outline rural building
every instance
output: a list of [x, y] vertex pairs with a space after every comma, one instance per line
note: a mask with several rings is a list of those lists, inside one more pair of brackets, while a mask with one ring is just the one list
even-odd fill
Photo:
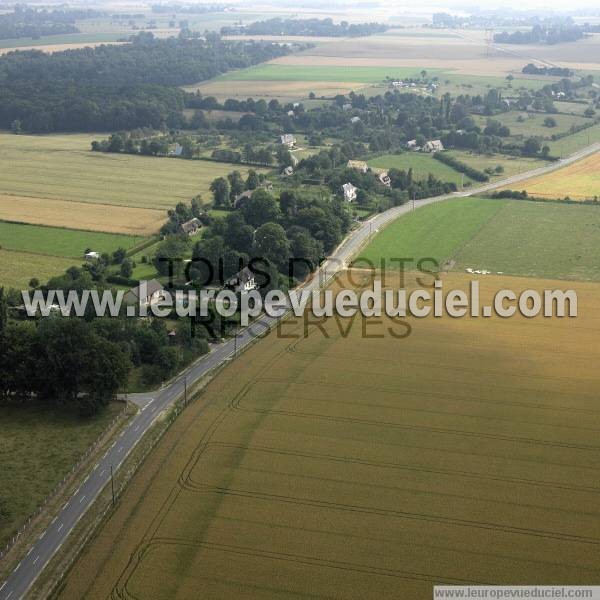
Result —
[[295, 113], [294, 110], [290, 110], [287, 112], [287, 116], [291, 117], [295, 117]]
[[171, 153], [172, 156], [180, 157], [181, 156], [183, 151], [183, 147], [178, 143], [176, 143], [174, 148]]
[[362, 173], [366, 173], [368, 171], [368, 167], [367, 163], [363, 161], [353, 160], [349, 160], [347, 164], [347, 168], [352, 169], [358, 171]]
[[225, 281], [225, 286], [237, 293], [247, 292], [256, 289], [257, 286], [254, 273], [249, 267], [245, 267], [241, 271], [229, 279]]
[[247, 200], [251, 198], [253, 191], [254, 190], [246, 190], [235, 197], [234, 202], [234, 206], [236, 209], [241, 207]]
[[296, 143], [296, 139], [294, 135], [292, 134], [284, 134], [280, 136], [281, 142], [281, 144], [286, 146], [290, 148], [294, 147]]
[[379, 182], [383, 185], [389, 187], [391, 187], [391, 180], [389, 176], [387, 171], [386, 171], [379, 173], [378, 177], [377, 177]]
[[98, 260], [100, 257], [100, 253], [93, 251], [89, 251], [84, 254], [84, 257], [86, 261], [91, 261]]
[[360, 117], [356, 116], [355, 116], [350, 119], [350, 121], [353, 125], [354, 124], [361, 121]]
[[351, 202], [355, 200], [357, 196], [357, 188], [351, 183], [349, 182], [342, 185], [342, 189], [345, 201]]
[[348, 103], [346, 103], [342, 105], [342, 110], [347, 111], [352, 109], [352, 104]]
[[151, 279], [151, 280], [139, 283], [141, 284], [131, 289], [124, 295], [124, 301], [128, 304], [146, 305], [145, 306], [154, 304], [162, 300], [164, 287], [155, 279]]
[[409, 140], [406, 144], [406, 148], [410, 150], [415, 150], [418, 148], [416, 139], [412, 139], [414, 140]]
[[283, 171], [283, 173], [282, 173], [284, 177], [288, 177], [294, 174], [294, 170], [292, 166], [287, 166]]
[[423, 151], [426, 152], [433, 153], [444, 150], [444, 147], [441, 141], [442, 140], [432, 140], [427, 142], [426, 142], [424, 146], [423, 147]]
[[194, 218], [180, 225], [181, 232], [186, 235], [190, 236], [194, 235], [198, 233], [203, 226], [198, 218]]

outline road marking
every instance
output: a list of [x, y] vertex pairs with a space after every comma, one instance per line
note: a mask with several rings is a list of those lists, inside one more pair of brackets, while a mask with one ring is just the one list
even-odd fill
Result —
[[39, 559], [40, 558], [39, 555], [33, 560], [33, 564], [35, 565]]
[[58, 528], [58, 532], [60, 532], [62, 529], [64, 525], [62, 524], [64, 523], [61, 523]]
[[19, 563], [16, 567], [13, 572], [14, 572], [18, 571], [19, 567], [20, 569], [21, 563]]
[[52, 526], [56, 521], [57, 519], [57, 516], [55, 516], [51, 523]]
[[13, 592], [14, 591], [10, 591], [6, 597], [6, 600], [7, 600], [12, 596]]
[[106, 471], [106, 469], [105, 469], [100, 473], [100, 477], [102, 477]]
[[94, 467], [93, 470], [94, 471], [98, 468], [99, 464], [98, 462]]
[[83, 495], [79, 502], [80, 504], [85, 500], [86, 496], [84, 495]]
[[66, 502], [62, 509], [63, 511], [68, 507], [69, 503], [70, 502]]
[[134, 432], [137, 432], [140, 428], [139, 424], [134, 430]]
[[28, 550], [30, 551], [28, 551], [26, 556], [29, 556], [32, 552], [34, 548], [33, 547]]
[[84, 480], [83, 484], [84, 484], [88, 481], [89, 477], [89, 474]]
[[120, 446], [118, 449], [118, 453], [121, 453], [123, 450], [123, 446]]
[[2, 591], [2, 589], [6, 586], [7, 582], [5, 582], [1, 585], [3, 586], [0, 586], [0, 591]]
[[80, 490], [80, 488], [76, 488], [78, 489], [73, 493], [73, 496], [77, 496]]
[[39, 540], [43, 539], [44, 535], [45, 537], [46, 532], [45, 530], [39, 537]]

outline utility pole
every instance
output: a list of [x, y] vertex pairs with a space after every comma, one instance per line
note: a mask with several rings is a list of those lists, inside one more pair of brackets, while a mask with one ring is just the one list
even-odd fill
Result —
[[113, 467], [111, 464], [111, 485], [112, 497], [112, 501], [113, 509], [115, 506], [115, 499], [114, 482], [113, 471]]

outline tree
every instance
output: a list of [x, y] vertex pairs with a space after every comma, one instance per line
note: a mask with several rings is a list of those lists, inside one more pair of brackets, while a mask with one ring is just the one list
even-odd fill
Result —
[[230, 197], [232, 201], [234, 200], [237, 195], [241, 194], [244, 190], [244, 182], [239, 171], [236, 170], [232, 172], [227, 176], [230, 188]]
[[7, 299], [5, 293], [4, 287], [0, 287], [0, 342], [3, 342], [7, 324], [8, 322], [8, 306]]
[[175, 277], [179, 277], [182, 275], [184, 268], [183, 260], [187, 257], [188, 253], [189, 240], [187, 237], [171, 236], [164, 241], [157, 250], [153, 260], [153, 263], [158, 273], [163, 276], [170, 276], [171, 274]]
[[544, 120], [544, 126], [546, 127], [553, 128], [557, 126], [557, 122], [555, 118], [551, 117], [546, 117]]
[[125, 259], [121, 264], [120, 269], [120, 273], [122, 277], [129, 278], [132, 276], [133, 272], [133, 266], [132, 262], [128, 259]]
[[121, 247], [119, 248], [113, 252], [112, 259], [114, 264], [121, 264], [125, 258], [127, 254], [126, 250]]
[[213, 194], [213, 196], [215, 207], [222, 207], [220, 208], [230, 207], [229, 190], [229, 185], [227, 180], [222, 177], [214, 179], [210, 186], [210, 190]]
[[276, 265], [280, 270], [286, 268], [288, 261], [290, 250], [290, 243], [282, 226], [276, 223], [268, 222], [262, 225], [256, 230], [255, 235], [254, 250], [256, 258], [264, 258], [270, 263]]
[[311, 272], [316, 269], [324, 254], [322, 243], [311, 236], [310, 232], [305, 228], [294, 226], [288, 230], [287, 234], [290, 241], [291, 257], [289, 276], [302, 280]]
[[18, 119], [16, 119], [11, 122], [11, 132], [16, 135], [20, 134], [22, 130], [21, 121]]
[[259, 179], [258, 175], [256, 171], [252, 169], [248, 170], [248, 174], [245, 186], [247, 190], [254, 190], [258, 187], [259, 183]]
[[536, 138], [530, 137], [525, 142], [523, 146], [523, 153], [530, 156], [534, 155], [540, 152], [541, 144]]
[[277, 202], [275, 198], [265, 190], [258, 188], [252, 195], [243, 205], [241, 210], [246, 222], [255, 227], [257, 227], [269, 221], [276, 221], [280, 215], [280, 210]]
[[34, 289], [38, 288], [40, 284], [39, 280], [35, 277], [34, 277], [29, 280], [29, 287], [33, 289]]

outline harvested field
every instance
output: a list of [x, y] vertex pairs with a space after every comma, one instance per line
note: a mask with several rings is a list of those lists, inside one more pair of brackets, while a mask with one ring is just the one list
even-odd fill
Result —
[[306, 98], [312, 91], [318, 96], [326, 96], [330, 97], [340, 94], [346, 94], [353, 90], [359, 89], [368, 84], [358, 84], [353, 82], [343, 81], [278, 81], [274, 80], [266, 81], [259, 80], [245, 81], [231, 81], [218, 78], [206, 82], [183, 88], [191, 92], [198, 90], [204, 95], [213, 96], [221, 100], [232, 98], [245, 99], [249, 97], [277, 98], [285, 101]]
[[[225, 163], [92, 152], [90, 146], [92, 140], [105, 138], [106, 134], [91, 135], [87, 134], [41, 136], [0, 134], [0, 194], [4, 194], [136, 207], [164, 209], [172, 208], [180, 201], [189, 202], [192, 197], [202, 193], [208, 199], [210, 182], [216, 177], [223, 176], [235, 169], [245, 174], [248, 170], [238, 165]], [[69, 223], [59, 223], [71, 227]]]
[[530, 195], [545, 198], [561, 198], [568, 197], [575, 200], [591, 199], [600, 197], [600, 152], [571, 164], [564, 168], [520, 183], [517, 186], [519, 190], [526, 190]]
[[[600, 575], [596, 549], [600, 541], [600, 514], [597, 509], [600, 412], [597, 405], [600, 311], [598, 284], [578, 284], [580, 310], [577, 325], [566, 319], [410, 319], [413, 334], [400, 340], [388, 332], [405, 333], [404, 327], [388, 320], [369, 320], [365, 337], [361, 320], [329, 319], [320, 329], [287, 322], [280, 336], [272, 334], [223, 370], [167, 432], [120, 499], [117, 508], [69, 573], [59, 598], [185, 598], [290, 599], [299, 597], [348, 599], [381, 598], [431, 599], [433, 584], [596, 584]], [[491, 277], [482, 281], [482, 300], [501, 288], [521, 290], [532, 285], [529, 280]], [[468, 287], [468, 278], [453, 273], [444, 279], [446, 289]], [[557, 287], [556, 281], [536, 281], [536, 288]], [[390, 276], [387, 284], [395, 288], [400, 282]]]
[[63, 200], [42, 198], [37, 198], [0, 194], [0, 220], [78, 229], [141, 236], [155, 234], [166, 220], [166, 212], [162, 210], [139, 208]]

